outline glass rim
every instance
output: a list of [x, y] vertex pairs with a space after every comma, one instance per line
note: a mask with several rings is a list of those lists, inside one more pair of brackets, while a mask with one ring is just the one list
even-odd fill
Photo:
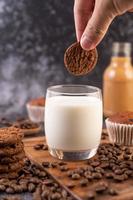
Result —
[[[50, 92], [55, 94], [59, 94], [71, 96], [77, 96], [75, 95], [79, 96], [78, 95], [80, 96], [90, 94], [94, 94], [101, 93], [101, 89], [97, 87], [88, 85], [78, 84], [62, 84], [60, 85], [56, 85], [50, 86], [47, 88], [47, 92]], [[54, 89], [58, 89], [58, 88], [60, 89], [62, 87], [74, 87], [78, 88], [79, 87], [86, 88], [94, 90], [95, 91], [85, 92], [66, 92], [54, 91]]]

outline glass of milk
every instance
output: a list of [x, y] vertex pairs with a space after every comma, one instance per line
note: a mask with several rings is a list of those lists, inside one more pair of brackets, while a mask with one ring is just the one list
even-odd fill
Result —
[[100, 143], [102, 128], [102, 119], [103, 115], [101, 91], [99, 88], [94, 87], [86, 85], [59, 85], [53, 86], [48, 88], [46, 97], [45, 114], [45, 128], [46, 138], [49, 149], [50, 154], [55, 157], [65, 160], [84, 160], [90, 158], [96, 154], [98, 147]]

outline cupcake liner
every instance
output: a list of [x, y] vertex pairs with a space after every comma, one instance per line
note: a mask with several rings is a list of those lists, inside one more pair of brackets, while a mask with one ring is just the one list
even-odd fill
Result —
[[35, 106], [28, 104], [26, 105], [28, 114], [30, 120], [37, 123], [44, 122], [44, 107], [42, 106]]
[[106, 119], [105, 121], [107, 129], [109, 136], [110, 141], [113, 143], [115, 143], [127, 146], [133, 146], [133, 125], [123, 124], [112, 122], [108, 120], [110, 119]]

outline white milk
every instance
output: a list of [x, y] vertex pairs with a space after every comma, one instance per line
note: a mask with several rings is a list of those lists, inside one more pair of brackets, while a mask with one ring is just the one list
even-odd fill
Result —
[[77, 151], [90, 149], [97, 148], [100, 142], [102, 127], [102, 101], [99, 99], [95, 97], [83, 96], [82, 97], [76, 96], [55, 96], [53, 97], [47, 98], [46, 102], [45, 113], [45, 129], [48, 146], [55, 149], [62, 150], [70, 151], [73, 150]]

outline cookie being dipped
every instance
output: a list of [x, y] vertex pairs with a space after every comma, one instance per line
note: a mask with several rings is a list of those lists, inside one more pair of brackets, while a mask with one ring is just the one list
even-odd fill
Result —
[[89, 50], [89, 51], [82, 49], [82, 48], [79, 42], [75, 42], [77, 43], [73, 43], [66, 51], [64, 55], [64, 63], [68, 71], [75, 76], [82, 76], [87, 74], [93, 70], [97, 62], [98, 54], [96, 49]]

